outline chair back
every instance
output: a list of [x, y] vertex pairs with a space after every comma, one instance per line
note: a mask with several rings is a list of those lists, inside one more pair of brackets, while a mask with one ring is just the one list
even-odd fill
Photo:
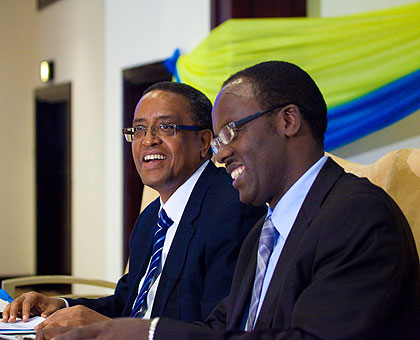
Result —
[[362, 165], [345, 160], [330, 154], [329, 155], [348, 172], [353, 173], [360, 177], [366, 177], [373, 183], [381, 187], [394, 199], [401, 209], [406, 217], [410, 225], [416, 242], [417, 249], [420, 257], [420, 149], [416, 148], [408, 148], [392, 151], [388, 153], [374, 163], [367, 165]]

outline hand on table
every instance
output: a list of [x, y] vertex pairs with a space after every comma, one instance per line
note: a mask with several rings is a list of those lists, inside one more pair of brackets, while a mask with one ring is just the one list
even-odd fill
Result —
[[36, 292], [28, 292], [20, 296], [7, 305], [3, 312], [2, 322], [15, 322], [17, 317], [21, 317], [25, 323], [31, 317], [39, 315], [46, 318], [47, 317], [59, 309], [63, 308], [67, 305], [65, 303], [62, 299], [56, 298], [52, 298]]
[[39, 324], [34, 328], [37, 330], [48, 328], [63, 327], [78, 327], [88, 325], [99, 322], [110, 320], [111, 319], [89, 308], [82, 305], [78, 305], [72, 307], [61, 309], [57, 311], [51, 315], [44, 321]]
[[49, 328], [38, 331], [36, 335], [36, 339], [41, 339], [43, 340], [52, 339], [60, 335], [70, 331], [74, 329], [73, 327], [59, 327], [55, 328]]
[[96, 339], [107, 340], [113, 340], [117, 339], [122, 340], [148, 340], [148, 334], [151, 320], [145, 320], [137, 318], [119, 318], [82, 327], [76, 328], [55, 328], [43, 329], [37, 332], [36, 340], [46, 340], [50, 339], [59, 340]]

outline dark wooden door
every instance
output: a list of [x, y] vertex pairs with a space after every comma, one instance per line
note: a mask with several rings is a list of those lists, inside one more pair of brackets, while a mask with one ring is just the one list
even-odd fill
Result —
[[70, 106], [71, 84], [65, 84], [38, 89], [35, 91], [36, 113], [36, 271], [37, 275], [56, 274], [71, 274], [71, 128]]

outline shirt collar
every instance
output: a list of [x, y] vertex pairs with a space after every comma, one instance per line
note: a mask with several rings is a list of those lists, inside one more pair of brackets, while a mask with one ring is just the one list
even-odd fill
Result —
[[164, 208], [167, 215], [175, 222], [173, 223], [179, 224], [184, 210], [186, 206], [192, 191], [201, 174], [209, 163], [210, 160], [207, 160], [194, 172], [192, 176], [179, 187], [177, 189], [168, 199], [164, 205], [160, 197], [160, 209]]
[[277, 230], [282, 238], [286, 240], [307, 195], [312, 185], [321, 169], [327, 160], [327, 156], [323, 156], [296, 181], [282, 197], [273, 210], [268, 206], [267, 218], [270, 214], [274, 226]]

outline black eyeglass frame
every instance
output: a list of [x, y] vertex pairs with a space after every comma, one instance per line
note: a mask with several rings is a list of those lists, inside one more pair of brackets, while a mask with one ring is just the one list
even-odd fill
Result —
[[279, 108], [283, 108], [291, 104], [289, 103], [285, 104], [277, 104], [270, 107], [266, 109], [246, 117], [234, 122], [231, 122], [223, 126], [220, 131], [226, 128], [230, 128], [230, 133], [231, 137], [229, 141], [225, 143], [222, 139], [218, 136], [212, 139], [211, 144], [212, 151], [216, 155], [219, 150], [221, 145], [226, 145], [230, 143], [234, 139], [235, 135], [234, 129], [251, 121], [261, 116], [274, 110]]
[[[153, 134], [153, 129], [152, 127], [148, 128], [143, 128], [145, 127], [141, 125], [139, 126], [131, 127], [127, 128], [123, 128], [122, 131], [124, 135], [127, 142], [133, 142], [134, 140], [134, 135], [136, 131], [143, 129], [144, 133], [143, 139], [145, 137], [146, 137], [147, 132], [149, 129], [154, 137], [156, 134], [156, 130]], [[198, 126], [185, 125], [177, 124], [168, 124], [160, 123], [158, 126], [160, 127], [164, 125], [170, 126], [170, 127], [174, 129], [174, 135], [176, 134], [176, 130], [187, 130], [194, 131], [205, 130], [205, 128]]]

